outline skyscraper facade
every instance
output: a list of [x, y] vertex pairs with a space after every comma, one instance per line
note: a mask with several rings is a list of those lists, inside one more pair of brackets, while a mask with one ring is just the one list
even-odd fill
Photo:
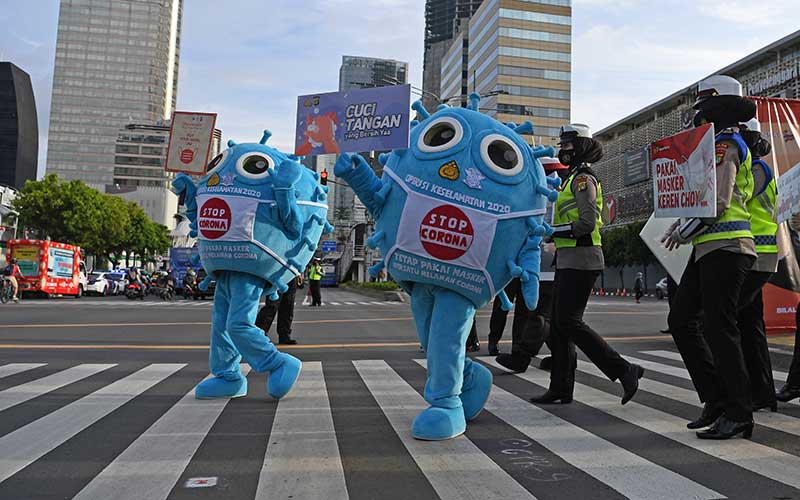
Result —
[[0, 185], [10, 186], [19, 189], [23, 187], [26, 180], [35, 180], [37, 176], [38, 146], [38, 128], [36, 107], [30, 77], [26, 72], [10, 62], [0, 62]]
[[428, 108], [434, 108], [439, 103], [441, 80], [442, 61], [452, 41], [459, 31], [460, 25], [466, 22], [476, 11], [480, 6], [483, 0], [426, 0], [425, 13], [425, 28], [423, 74], [423, 103]]
[[339, 90], [341, 91], [353, 89], [379, 87], [407, 83], [408, 63], [394, 60], [352, 56], [343, 56], [340, 69]]
[[48, 145], [47, 172], [57, 174], [66, 179], [80, 179], [96, 187], [112, 184], [114, 177], [115, 144], [121, 128], [130, 123], [153, 123], [170, 119], [176, 105], [182, 7], [182, 0], [61, 0], [59, 16]]
[[[560, 126], [570, 121], [571, 38], [571, 0], [486, 0], [470, 19], [468, 31], [460, 36], [467, 37], [468, 45], [456, 39], [451, 45], [444, 58], [441, 87], [442, 96], [456, 91], [477, 92], [483, 95], [494, 93], [500, 94], [483, 100], [480, 107], [501, 122], [533, 121], [535, 129], [531, 139], [535, 144], [552, 145], [556, 143]], [[458, 59], [466, 51], [467, 63], [460, 66]]]

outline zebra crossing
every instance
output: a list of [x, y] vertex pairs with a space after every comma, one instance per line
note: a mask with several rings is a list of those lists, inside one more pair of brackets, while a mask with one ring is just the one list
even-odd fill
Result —
[[618, 384], [610, 383], [593, 364], [579, 360], [573, 405], [531, 405], [527, 399], [547, 387], [550, 374], [533, 366], [525, 373], [510, 374], [489, 357], [474, 358], [495, 372], [494, 386], [483, 413], [469, 425], [465, 435], [441, 443], [413, 440], [410, 430], [413, 417], [424, 407], [425, 360], [408, 358], [306, 361], [295, 390], [277, 403], [264, 395], [264, 376], [241, 366], [249, 382], [248, 398], [202, 401], [193, 398], [193, 387], [207, 375], [203, 363], [85, 363], [52, 365], [38, 362], [0, 364], [0, 498], [60, 497], [87, 500], [181, 499], [202, 497], [236, 499], [360, 499], [364, 498], [519, 499], [552, 499], [559, 498], [676, 500], [734, 498], [800, 498], [800, 407], [796, 404], [782, 405], [778, 413], [760, 412], [755, 415], [757, 426], [752, 440], [700, 441], [684, 426], [701, 408], [678, 356], [672, 351], [644, 350], [627, 357], [647, 368], [635, 400], [621, 407]]
[[[45, 305], [49, 307], [108, 309], [124, 309], [133, 308], [138, 310], [144, 308], [212, 309], [214, 300], [201, 300], [197, 301], [178, 299], [169, 302], [153, 299], [142, 301], [134, 301], [121, 299], [77, 300], [54, 300], [46, 302], [29, 300], [12, 305], [16, 307], [31, 308], [39, 308]], [[322, 307], [349, 308], [377, 307], [386, 308], [409, 308], [407, 303], [392, 301], [362, 300], [334, 301], [325, 301]], [[299, 299], [295, 304], [296, 308], [306, 307]]]

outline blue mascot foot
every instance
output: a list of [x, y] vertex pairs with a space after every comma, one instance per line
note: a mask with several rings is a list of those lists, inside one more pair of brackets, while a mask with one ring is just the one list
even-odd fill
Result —
[[195, 397], [199, 399], [233, 398], [247, 395], [247, 380], [244, 376], [236, 380], [228, 380], [219, 377], [215, 377], [202, 381], [195, 389]]
[[466, 429], [466, 422], [463, 408], [452, 408], [430, 407], [418, 415], [414, 420], [412, 426], [412, 434], [414, 438], [422, 440], [444, 440], [453, 438], [464, 433]]
[[279, 399], [285, 396], [291, 390], [299, 375], [301, 370], [302, 364], [300, 360], [293, 356], [285, 353], [280, 353], [283, 359], [282, 363], [278, 368], [271, 371], [268, 380], [268, 394], [275, 399]]
[[460, 398], [462, 402], [465, 419], [469, 421], [477, 417], [483, 408], [490, 394], [493, 378], [491, 371], [484, 366], [478, 363], [473, 363], [473, 372], [469, 382], [469, 387], [465, 382]]

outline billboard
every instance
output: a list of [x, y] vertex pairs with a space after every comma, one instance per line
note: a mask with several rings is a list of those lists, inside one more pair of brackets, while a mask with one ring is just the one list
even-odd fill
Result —
[[167, 172], [182, 172], [192, 175], [201, 175], [205, 173], [208, 162], [208, 158], [211, 147], [216, 119], [216, 113], [180, 112], [175, 111], [173, 115], [171, 125], [170, 135], [165, 166]]
[[410, 104], [410, 85], [392, 86], [299, 96], [297, 108], [295, 155], [304, 156], [389, 150], [408, 147]]
[[625, 152], [623, 157], [624, 167], [624, 185], [629, 186], [647, 180], [649, 176], [649, 148], [645, 147], [637, 150]]
[[713, 125], [707, 124], [654, 142], [651, 146], [655, 211], [655, 218], [698, 217], [716, 217], [715, 137]]

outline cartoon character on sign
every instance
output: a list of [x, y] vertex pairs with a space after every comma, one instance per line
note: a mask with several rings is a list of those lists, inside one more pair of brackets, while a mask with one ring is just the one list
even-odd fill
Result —
[[315, 148], [322, 148], [322, 153], [327, 154], [334, 153], [338, 154], [340, 149], [335, 136], [338, 126], [339, 121], [335, 112], [329, 112], [322, 115], [313, 117], [307, 114], [306, 122], [306, 130], [303, 132], [307, 140], [295, 150], [298, 155], [310, 155]]
[[537, 304], [541, 238], [552, 231], [543, 221], [547, 200], [555, 200], [560, 179], [546, 177], [538, 157], [554, 156], [553, 148], [531, 148], [520, 135], [533, 133], [532, 123], [505, 125], [478, 112], [479, 95], [471, 94], [469, 109], [442, 106], [431, 116], [418, 101], [412, 106], [424, 121], [411, 123], [411, 147], [379, 156], [384, 168], [383, 179], [378, 178], [362, 156], [343, 154], [336, 163], [335, 173], [352, 187], [376, 221], [376, 229], [368, 244], [381, 250], [383, 261], [369, 269], [373, 277], [385, 269], [411, 296], [411, 306], [420, 341], [427, 353], [428, 377], [424, 395], [430, 406], [416, 417], [411, 430], [415, 438], [429, 440], [449, 439], [466, 431], [466, 422], [477, 416], [488, 397], [492, 382], [491, 371], [465, 357], [465, 343], [475, 311], [498, 294], [507, 310], [512, 304], [501, 290], [515, 277], [521, 277], [526, 305], [533, 310]]
[[198, 237], [199, 260], [209, 275], [199, 288], [206, 289], [210, 280], [217, 280], [212, 316], [210, 363], [212, 377], [200, 383], [194, 391], [197, 398], [226, 398], [242, 396], [247, 393], [247, 383], [238, 366], [242, 358], [257, 372], [269, 372], [267, 393], [278, 400], [289, 392], [300, 372], [301, 364], [297, 358], [278, 351], [261, 329], [254, 324], [260, 298], [265, 291], [273, 298], [287, 290], [287, 283], [301, 274], [312, 257], [323, 230], [333, 231], [326, 220], [328, 188], [319, 184], [318, 175], [302, 166], [295, 158], [266, 145], [270, 133], [265, 131], [260, 143], [237, 144], [229, 140], [228, 148], [212, 160], [207, 173], [196, 187], [190, 177], [180, 173], [173, 182], [174, 191], [185, 199], [187, 217], [191, 222], [191, 236]]

